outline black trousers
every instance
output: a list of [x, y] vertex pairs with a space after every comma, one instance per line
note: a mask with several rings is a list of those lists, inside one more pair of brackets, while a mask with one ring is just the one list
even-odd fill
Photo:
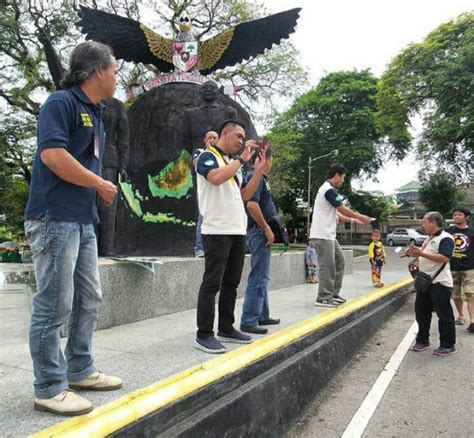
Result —
[[433, 309], [438, 317], [438, 326], [440, 343], [440, 347], [446, 348], [450, 348], [455, 345], [456, 339], [454, 314], [451, 304], [451, 288], [436, 283], [431, 285], [427, 293], [423, 294], [416, 293], [415, 310], [416, 318], [419, 328], [416, 340], [422, 343], [429, 343], [430, 328]]
[[215, 296], [220, 289], [218, 308], [219, 312], [218, 321], [218, 331], [227, 332], [233, 330], [234, 318], [234, 312], [238, 286], [242, 275], [245, 253], [245, 235], [202, 235], [203, 247], [205, 255], [205, 270], [202, 283], [199, 292], [197, 310], [197, 337], [202, 338], [213, 336], [213, 331], [215, 312]]

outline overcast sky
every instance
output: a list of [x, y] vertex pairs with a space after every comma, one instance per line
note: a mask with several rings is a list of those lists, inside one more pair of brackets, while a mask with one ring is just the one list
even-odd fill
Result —
[[[452, 19], [474, 8], [473, 0], [339, 0], [265, 0], [272, 12], [278, 12], [296, 7], [302, 8], [296, 31], [291, 38], [301, 55], [301, 62], [310, 72], [311, 85], [316, 85], [325, 74], [335, 71], [370, 68], [375, 75], [380, 76], [388, 63], [409, 43], [421, 41], [428, 33], [439, 25]], [[388, 163], [378, 174], [379, 184], [368, 180], [361, 185], [368, 190], [381, 190], [391, 194], [394, 189], [416, 178], [418, 166], [411, 155], [399, 165]]]

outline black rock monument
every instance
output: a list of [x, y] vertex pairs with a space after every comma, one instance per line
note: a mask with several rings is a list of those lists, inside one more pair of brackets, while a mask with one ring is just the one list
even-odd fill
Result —
[[[189, 127], [194, 126], [194, 132], [198, 132], [192, 115], [196, 110], [209, 102], [203, 99], [202, 85], [190, 83], [169, 83], [160, 86], [138, 97], [128, 111], [130, 124], [130, 156], [128, 170], [128, 181], [121, 184], [120, 199], [117, 215], [116, 249], [119, 254], [142, 256], [167, 255], [172, 256], [193, 254], [196, 215], [195, 176], [191, 164], [191, 154], [196, 147], [188, 139], [190, 135]], [[229, 97], [219, 93], [213, 104], [218, 109], [218, 114], [235, 115], [239, 121], [245, 125], [248, 138], [256, 138], [256, 132], [248, 114], [239, 104]], [[205, 124], [202, 132], [196, 135], [196, 143], [200, 139], [199, 147], [203, 145], [204, 134], [208, 130]], [[216, 125], [212, 124], [214, 131], [218, 129]], [[215, 123], [221, 123], [219, 117]]]
[[[199, 85], [195, 83], [178, 81], [163, 84], [139, 96], [128, 111], [130, 126], [130, 156], [127, 179], [120, 182], [120, 199], [117, 210], [115, 242], [115, 250], [117, 254], [144, 256], [193, 254], [196, 212], [195, 179], [191, 165], [191, 155], [194, 149], [202, 146], [205, 133], [210, 130], [218, 131], [222, 121], [229, 119], [239, 120], [246, 128], [247, 137], [256, 139], [255, 129], [246, 111], [229, 97], [219, 93], [216, 85], [209, 82]], [[135, 20], [80, 5], [78, 24], [87, 39], [91, 39], [110, 45], [117, 59], [153, 65], [162, 73], [174, 71], [199, 73], [206, 75], [256, 56], [287, 38], [294, 30], [301, 8], [296, 8], [230, 27], [203, 41], [192, 31], [192, 23], [189, 19], [175, 23], [179, 29], [173, 40], [167, 38]]]
[[225, 120], [238, 120], [237, 111], [231, 106], [218, 102], [219, 90], [217, 84], [211, 81], [207, 81], [201, 87], [201, 94], [202, 102], [199, 106], [185, 110], [183, 117], [183, 143], [189, 145], [194, 149], [202, 147], [205, 134], [209, 131], [219, 132], [219, 128]]
[[[119, 182], [119, 174], [122, 179], [127, 179], [127, 171], [129, 159], [129, 124], [127, 111], [124, 105], [120, 100], [114, 98], [104, 102], [105, 108], [103, 119], [106, 135], [106, 143], [104, 155], [102, 161], [102, 174], [103, 178], [116, 184]], [[100, 217], [99, 232], [99, 253], [102, 255], [116, 255], [115, 243], [116, 229], [117, 198], [115, 198], [111, 206], [107, 206], [99, 199], [99, 213]]]

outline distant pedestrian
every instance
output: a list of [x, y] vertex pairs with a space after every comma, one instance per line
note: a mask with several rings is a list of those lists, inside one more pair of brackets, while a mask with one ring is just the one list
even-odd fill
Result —
[[452, 296], [458, 313], [458, 317], [455, 322], [460, 325], [465, 324], [464, 311], [464, 305], [463, 300], [467, 303], [467, 307], [470, 319], [470, 324], [466, 329], [474, 334], [474, 229], [468, 225], [471, 213], [466, 207], [456, 207], [453, 211], [453, 218], [455, 225], [451, 226], [448, 231], [454, 238], [455, 248], [450, 263], [453, 279], [453, 287]]
[[316, 250], [314, 240], [309, 240], [305, 252], [305, 265], [306, 271], [307, 283], [313, 284], [317, 284], [318, 266], [317, 254]]
[[346, 174], [346, 168], [340, 164], [335, 164], [330, 166], [327, 173], [327, 181], [319, 188], [314, 205], [312, 222], [310, 232], [310, 239], [315, 239], [315, 243], [319, 266], [319, 290], [315, 305], [323, 307], [336, 307], [348, 300], [340, 296], [345, 264], [344, 256], [339, 244], [336, 239], [336, 228], [338, 221], [347, 222], [357, 221], [367, 224], [371, 223], [372, 219], [354, 211], [343, 204], [344, 198], [337, 190], [343, 184]]
[[371, 266], [371, 274], [373, 285], [378, 288], [385, 286], [381, 281], [382, 266], [386, 263], [387, 258], [384, 246], [381, 240], [381, 233], [379, 229], [374, 229], [372, 233], [372, 241], [369, 245], [368, 250], [369, 255], [369, 259]]
[[450, 300], [453, 283], [449, 262], [454, 250], [454, 238], [443, 229], [444, 219], [439, 212], [433, 211], [425, 214], [422, 220], [423, 228], [429, 236], [420, 249], [413, 244], [406, 249], [407, 256], [417, 257], [419, 262], [419, 271], [429, 275], [433, 279], [427, 291], [423, 292], [417, 291], [415, 305], [415, 313], [418, 326], [418, 333], [412, 350], [417, 352], [429, 348], [430, 344], [429, 340], [432, 312], [435, 311], [438, 317], [438, 322], [440, 346], [432, 352], [436, 355], [444, 356], [456, 353], [456, 339], [454, 315]]

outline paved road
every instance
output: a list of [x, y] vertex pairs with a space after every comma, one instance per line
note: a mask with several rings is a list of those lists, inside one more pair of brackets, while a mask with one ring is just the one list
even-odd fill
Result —
[[[463, 327], [457, 326], [458, 354], [450, 357], [439, 357], [432, 355], [431, 350], [418, 353], [408, 352], [383, 397], [367, 427], [363, 436], [368, 438], [391, 437], [432, 437], [437, 436], [466, 438], [474, 436], [474, 336]], [[332, 380], [319, 398], [315, 401], [289, 433], [287, 437], [298, 438], [320, 437], [325, 438], [340, 437], [388, 361], [414, 321], [414, 296], [411, 296], [409, 302], [383, 326], [341, 373]], [[399, 268], [407, 264], [407, 259], [398, 259], [392, 249], [387, 271]], [[433, 317], [431, 336], [432, 346], [437, 347], [437, 331], [436, 316]], [[367, 262], [360, 259], [357, 263]]]

